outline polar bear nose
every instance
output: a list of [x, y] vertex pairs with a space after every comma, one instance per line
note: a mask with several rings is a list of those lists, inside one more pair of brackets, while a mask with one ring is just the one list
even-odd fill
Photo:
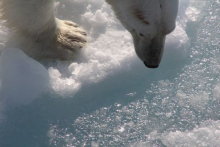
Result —
[[150, 65], [145, 62], [144, 61], [144, 65], [149, 68], [158, 68], [159, 65]]

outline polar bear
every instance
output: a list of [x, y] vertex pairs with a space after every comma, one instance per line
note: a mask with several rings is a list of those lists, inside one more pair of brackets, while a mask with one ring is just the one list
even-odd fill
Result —
[[[72, 60], [75, 56], [87, 43], [87, 36], [86, 32], [73, 22], [65, 20], [61, 20], [55, 17], [53, 5], [54, 5], [54, 0], [1, 0], [1, 7], [2, 19], [6, 20], [6, 24], [10, 31], [9, 39], [6, 47], [14, 47], [22, 49], [26, 54], [35, 59], [48, 58], [57, 58], [63, 60]], [[138, 56], [148, 68], [157, 68], [161, 60], [164, 48], [165, 36], [174, 30], [178, 7], [178, 0], [106, 0], [107, 3], [111, 5], [117, 17], [125, 28], [130, 32], [133, 38], [134, 46], [136, 52]]]

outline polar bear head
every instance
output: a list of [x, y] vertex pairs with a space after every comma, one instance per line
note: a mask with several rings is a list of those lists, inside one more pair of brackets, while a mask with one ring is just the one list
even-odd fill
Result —
[[132, 34], [135, 50], [138, 56], [144, 63], [147, 67], [152, 68], [157, 68], [159, 65], [163, 54], [166, 35], [172, 32], [175, 28], [175, 22], [178, 10], [178, 0], [106, 0], [112, 7], [117, 17], [125, 28]]

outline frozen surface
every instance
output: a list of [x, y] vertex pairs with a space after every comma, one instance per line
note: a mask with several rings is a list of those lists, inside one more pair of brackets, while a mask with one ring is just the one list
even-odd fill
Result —
[[[133, 47], [131, 36], [119, 23], [108, 5], [102, 0], [64, 0], [56, 3], [55, 8], [58, 18], [71, 20], [80, 24], [91, 36], [90, 43], [84, 50], [82, 54], [75, 62], [47, 61], [42, 63], [44, 67], [37, 62], [25, 56], [22, 52], [14, 50], [4, 51], [0, 58], [0, 72], [5, 71], [1, 76], [1, 88], [10, 95], [16, 96], [17, 103], [26, 104], [11, 110], [2, 109], [0, 129], [0, 146], [7, 147], [14, 146], [19, 147], [32, 146], [51, 147], [94, 146], [129, 146], [136, 147], [169, 146], [190, 147], [194, 146], [215, 147], [220, 144], [220, 82], [219, 78], [220, 64], [220, 29], [219, 25], [220, 4], [219, 0], [202, 1], [198, 0], [180, 0], [180, 9], [177, 21], [177, 29], [167, 37], [164, 56], [158, 70], [146, 69], [142, 62], [136, 57]], [[4, 49], [4, 39], [8, 31], [1, 25], [0, 38], [1, 48]], [[28, 76], [32, 82], [25, 80], [26, 86], [23, 81]], [[10, 76], [9, 72], [16, 74], [16, 76]], [[48, 84], [50, 88], [42, 88]], [[23, 70], [17, 67], [26, 67]], [[17, 90], [22, 91], [20, 96]]]
[[2, 52], [0, 58], [0, 77], [1, 81], [0, 98], [1, 101], [5, 107], [9, 107], [23, 104], [27, 104], [31, 103], [33, 99], [34, 99], [49, 86], [49, 75], [46, 69], [40, 64], [23, 53], [24, 52], [19, 49], [13, 48], [8, 48]]

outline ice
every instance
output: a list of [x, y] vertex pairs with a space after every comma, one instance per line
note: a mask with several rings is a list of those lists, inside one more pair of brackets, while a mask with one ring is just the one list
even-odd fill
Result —
[[23, 53], [24, 52], [19, 49], [13, 48], [7, 48], [1, 53], [0, 60], [0, 77], [1, 81], [0, 98], [1, 102], [8, 107], [15, 106], [23, 104], [28, 104], [30, 103], [41, 94], [41, 92], [45, 90], [49, 85], [49, 78], [48, 71], [40, 64]]
[[[215, 38], [219, 39], [218, 30], [213, 29], [218, 25], [217, 17], [217, 10], [215, 13], [205, 12], [212, 11], [217, 7], [218, 1], [215, 2], [216, 6], [207, 11], [204, 3], [197, 7], [198, 1], [188, 2], [190, 1], [180, 1], [181, 6], [176, 30], [167, 37], [165, 52], [161, 66], [158, 70], [144, 72], [146, 79], [141, 76], [137, 76], [136, 79], [142, 78], [138, 83], [139, 88], [131, 88], [131, 91], [126, 93], [126, 98], [145, 98], [141, 100], [134, 101], [128, 104], [116, 104], [109, 107], [103, 107], [90, 113], [86, 113], [82, 116], [73, 121], [71, 127], [64, 131], [56, 127], [51, 127], [51, 144], [63, 137], [65, 133], [72, 139], [65, 143], [68, 146], [75, 145], [79, 145], [86, 141], [88, 146], [94, 143], [103, 146], [133, 146], [137, 147], [166, 146], [181, 146], [185, 147], [198, 146], [218, 146], [219, 142], [219, 120], [218, 122], [220, 108], [219, 107], [219, 62], [218, 57], [219, 41]], [[140, 82], [141, 80], [146, 82], [147, 77], [153, 79], [158, 76], [159, 80], [153, 80], [150, 86]], [[133, 69], [138, 64], [131, 64], [129, 68]], [[128, 60], [133, 63], [137, 61], [133, 56], [133, 59]], [[141, 87], [145, 87], [145, 91], [138, 90]], [[181, 63], [185, 64], [183, 68]], [[115, 70], [120, 68], [116, 66]], [[125, 90], [124, 86], [121, 90]], [[212, 18], [212, 23], [209, 18]]]
[[193, 7], [188, 7], [186, 11], [186, 15], [187, 15], [190, 21], [196, 21], [198, 18], [200, 11]]
[[168, 146], [173, 147], [177, 145], [183, 147], [196, 146], [205, 147], [209, 146], [210, 147], [215, 147], [219, 146], [220, 142], [220, 122], [218, 121], [207, 121], [198, 126], [190, 131], [186, 131], [184, 132], [178, 131], [167, 133], [165, 133], [161, 135], [162, 141], [164, 144], [164, 145]]
[[218, 83], [215, 87], [213, 91], [213, 97], [218, 100], [220, 99], [220, 83]]
[[[6, 117], [0, 116], [4, 121], [0, 126], [0, 146], [63, 146], [67, 147], [76, 146], [120, 146], [137, 147], [170, 146], [189, 147], [196, 146], [217, 147], [220, 143], [220, 124], [219, 120], [220, 114], [220, 86], [219, 73], [220, 69], [219, 34], [219, 0], [209, 1], [191, 0], [180, 0], [180, 8], [177, 20], [177, 26], [174, 32], [167, 36], [164, 55], [160, 67], [153, 70], [147, 69], [137, 57], [134, 50], [131, 36], [120, 24], [107, 4], [102, 0], [63, 0], [56, 3], [56, 14], [59, 18], [75, 21], [85, 29], [91, 37], [90, 42], [75, 62], [51, 61], [42, 63], [45, 67], [27, 57], [19, 50], [4, 51], [0, 58], [0, 70], [5, 69], [16, 72], [17, 79], [7, 72], [2, 75], [10, 79], [2, 78], [1, 88], [11, 95], [18, 95], [16, 90], [29, 93], [30, 99], [22, 97], [17, 103], [28, 104], [6, 113]], [[0, 33], [0, 39], [1, 47], [4, 48], [4, 41], [7, 30], [3, 27]], [[49, 82], [49, 89], [44, 94], [44, 88]], [[27, 81], [25, 77], [30, 77], [33, 83]], [[26, 81], [26, 86], [21, 82]], [[21, 64], [18, 69], [17, 63]], [[22, 65], [26, 67], [21, 70]]]
[[[150, 133], [150, 138], [153, 139], [160, 139], [164, 146], [174, 147], [178, 146], [179, 147], [189, 147], [193, 146], [206, 147], [215, 147], [219, 146], [220, 142], [219, 137], [220, 139], [220, 122], [218, 121], [212, 121], [210, 120], [203, 123], [199, 126], [195, 127], [194, 129], [190, 131], [186, 131], [182, 132], [177, 130], [178, 131], [164, 133], [160, 134], [156, 132], [154, 132]], [[132, 147], [149, 147], [152, 145], [150, 141], [148, 142], [139, 142], [132, 145]]]

